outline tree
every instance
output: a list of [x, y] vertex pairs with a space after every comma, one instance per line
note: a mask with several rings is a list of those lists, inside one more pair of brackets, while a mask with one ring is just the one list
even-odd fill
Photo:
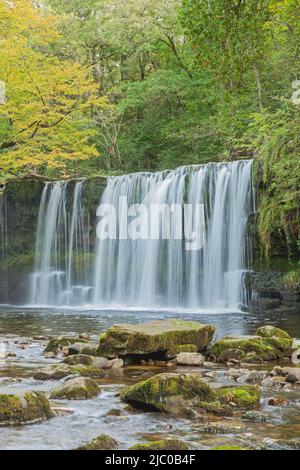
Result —
[[58, 19], [42, 7], [37, 7], [29, 0], [16, 0], [12, 2], [2, 2], [0, 6], [0, 80], [5, 84], [6, 100], [0, 107], [0, 150], [2, 171], [21, 173], [30, 170], [66, 174], [75, 171], [74, 162], [99, 156], [93, 141], [95, 133], [90, 117], [92, 107], [103, 105], [103, 98], [99, 100], [97, 93], [98, 85], [94, 83], [90, 71], [78, 63], [60, 59], [51, 51], [60, 38], [57, 27]]

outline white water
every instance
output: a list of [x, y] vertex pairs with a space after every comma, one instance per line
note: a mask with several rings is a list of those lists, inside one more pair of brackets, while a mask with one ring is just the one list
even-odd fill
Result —
[[[31, 305], [48, 306], [88, 306], [92, 308], [133, 310], [140, 309], [152, 310], [235, 311], [247, 303], [243, 283], [243, 273], [249, 266], [246, 226], [248, 217], [254, 210], [251, 176], [252, 161], [238, 161], [236, 162], [182, 167], [175, 170], [155, 173], [140, 173], [110, 178], [101, 198], [101, 204], [110, 204], [121, 212], [117, 221], [118, 238], [114, 240], [97, 240], [92, 270], [89, 261], [93, 253], [89, 245], [89, 221], [85, 210], [83, 192], [84, 182], [80, 181], [70, 190], [65, 182], [46, 185], [41, 199], [37, 232], [35, 270], [31, 280]], [[142, 203], [148, 208], [153, 204], [179, 205], [188, 204], [204, 204], [205, 231], [203, 239], [204, 245], [200, 251], [186, 251], [186, 240], [178, 240], [175, 221], [171, 215], [170, 240], [162, 239], [161, 235], [166, 224], [166, 213], [162, 216], [159, 240], [147, 239], [122, 239], [131, 217], [120, 206], [120, 196], [126, 196], [128, 205]], [[184, 212], [181, 221], [183, 231], [188, 215]], [[71, 206], [67, 208], [67, 200], [71, 193]], [[148, 220], [144, 214], [140, 221], [145, 224]], [[195, 212], [191, 217], [195, 225]], [[96, 227], [92, 228], [96, 239]]]
[[78, 181], [75, 186], [72, 201], [71, 215], [67, 209], [67, 196], [68, 182], [61, 182], [46, 185], [42, 194], [39, 211], [36, 240], [35, 269], [31, 279], [31, 304], [44, 306], [81, 305], [88, 303], [91, 288], [88, 284], [89, 272], [89, 237], [88, 222], [82, 202], [82, 193], [84, 181]]

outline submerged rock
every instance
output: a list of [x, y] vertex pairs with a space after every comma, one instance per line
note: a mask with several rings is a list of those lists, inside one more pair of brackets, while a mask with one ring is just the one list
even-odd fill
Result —
[[73, 366], [62, 363], [62, 364], [48, 366], [36, 372], [33, 376], [34, 379], [43, 381], [48, 380], [59, 380], [68, 376], [76, 375], [84, 377], [89, 377], [98, 378], [104, 376], [104, 370], [88, 365], [78, 364]]
[[110, 450], [114, 449], [118, 446], [118, 442], [108, 435], [102, 434], [91, 441], [87, 443], [82, 445], [78, 448], [75, 450]]
[[35, 423], [49, 419], [54, 416], [53, 412], [51, 411], [50, 404], [48, 400], [42, 392], [24, 392], [26, 393], [14, 394], [0, 394], [0, 425], [15, 425]]
[[85, 342], [82, 340], [80, 341], [76, 340], [78, 341], [67, 346], [64, 346], [62, 350], [64, 356], [75, 355], [80, 354], [94, 356], [96, 355], [96, 351], [98, 346], [98, 343], [90, 342]]
[[137, 444], [129, 448], [129, 450], [189, 450], [189, 449], [188, 445], [184, 442], [180, 440], [176, 439], [164, 439], [162, 440], [145, 443], [139, 444]]
[[59, 399], [80, 400], [91, 399], [97, 396], [100, 392], [97, 382], [93, 379], [86, 377], [81, 377], [68, 380], [64, 383], [53, 390], [50, 395], [50, 399]]
[[176, 362], [178, 365], [195, 366], [202, 366], [205, 360], [204, 356], [200, 353], [194, 353], [182, 352], [176, 356]]
[[199, 376], [188, 374], [163, 373], [159, 374], [125, 389], [121, 393], [121, 400], [137, 408], [161, 411], [191, 417], [197, 416], [194, 414], [206, 412], [217, 415], [231, 416], [235, 409], [252, 409], [259, 406], [260, 395], [258, 387], [251, 386], [235, 387], [227, 387], [215, 390], [202, 380]]
[[222, 362], [226, 362], [231, 359], [236, 359], [241, 360], [245, 363], [259, 363], [265, 361], [271, 361], [280, 359], [284, 357], [291, 357], [293, 351], [292, 348], [293, 339], [285, 332], [277, 328], [270, 326], [265, 326], [258, 329], [255, 336], [239, 336], [241, 337], [228, 336], [217, 340], [209, 349], [208, 355], [213, 359]]
[[186, 345], [194, 350], [199, 351], [205, 350], [210, 343], [212, 339], [215, 329], [212, 325], [205, 325], [195, 322], [176, 320], [167, 320], [165, 321], [157, 321], [135, 325], [127, 324], [122, 324], [116, 325], [108, 329], [107, 332], [100, 335], [97, 355], [103, 356], [109, 358], [123, 357], [129, 359], [133, 362], [138, 362], [146, 356], [152, 356], [157, 359], [169, 359], [177, 354], [175, 350], [177, 346], [183, 347]]

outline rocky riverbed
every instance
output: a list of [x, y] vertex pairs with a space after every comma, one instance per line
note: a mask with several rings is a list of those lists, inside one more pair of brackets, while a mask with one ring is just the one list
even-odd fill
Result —
[[227, 320], [215, 316], [179, 318], [173, 314], [161, 316], [149, 313], [142, 316], [125, 314], [119, 316], [111, 312], [99, 316], [90, 312], [62, 314], [45, 312], [7, 311], [1, 314], [0, 329], [0, 440], [2, 449], [130, 449], [140, 448], [163, 449], [212, 449], [216, 448], [285, 449], [300, 448], [300, 373], [298, 343], [292, 328], [274, 328], [275, 321], [268, 323], [256, 322], [250, 327], [231, 330], [222, 323]]

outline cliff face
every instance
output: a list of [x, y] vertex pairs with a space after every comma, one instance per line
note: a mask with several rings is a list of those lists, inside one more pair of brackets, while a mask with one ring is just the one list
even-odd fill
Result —
[[[34, 267], [36, 233], [40, 201], [46, 182], [28, 179], [8, 182], [0, 194], [0, 303], [23, 304], [28, 302], [29, 283], [30, 275], [33, 271]], [[86, 209], [89, 213], [90, 223], [89, 229], [91, 233], [95, 228], [96, 209], [106, 182], [105, 178], [92, 178], [86, 182]], [[67, 187], [67, 211], [70, 212], [73, 191], [76, 180], [71, 180]], [[92, 243], [90, 248], [92, 256], [94, 248]], [[96, 239], [92, 235], [91, 240]]]

